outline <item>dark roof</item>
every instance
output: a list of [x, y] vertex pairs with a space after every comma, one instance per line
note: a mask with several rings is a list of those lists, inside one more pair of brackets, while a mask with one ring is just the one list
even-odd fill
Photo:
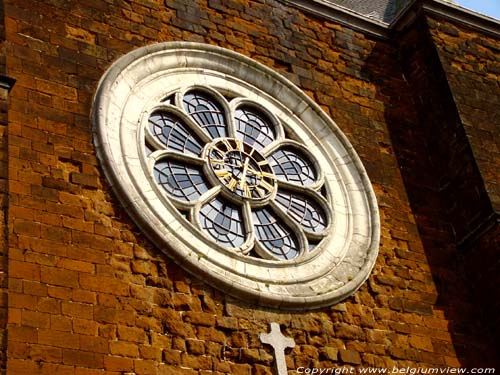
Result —
[[329, 0], [331, 3], [347, 9], [351, 11], [384, 23], [391, 23], [398, 14], [411, 0], [372, 0], [368, 1], [356, 0]]

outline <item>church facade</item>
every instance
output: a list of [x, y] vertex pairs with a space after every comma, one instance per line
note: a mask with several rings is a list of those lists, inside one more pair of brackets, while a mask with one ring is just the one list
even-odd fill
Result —
[[4, 374], [157, 375], [355, 373], [371, 367], [393, 373], [426, 373], [426, 369], [468, 368], [487, 372], [498, 367], [499, 310], [500, 114], [500, 21], [458, 7], [454, 2], [435, 0], [396, 1], [300, 0], [84, 0], [0, 1], [1, 180], [1, 242], [0, 369]]

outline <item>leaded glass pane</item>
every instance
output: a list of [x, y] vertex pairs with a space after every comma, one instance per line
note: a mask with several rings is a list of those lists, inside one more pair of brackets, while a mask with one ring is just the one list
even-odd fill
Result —
[[227, 136], [226, 124], [225, 122], [224, 113], [221, 106], [211, 97], [207, 94], [197, 91], [191, 91], [186, 94], [183, 99], [184, 108], [187, 112], [199, 126], [213, 138], [223, 137]]
[[209, 188], [205, 182], [201, 169], [185, 165], [176, 161], [163, 160], [156, 163], [154, 169], [154, 176], [157, 183], [161, 186], [172, 196], [177, 199], [190, 202], [198, 199], [204, 192], [208, 191]]
[[326, 215], [320, 205], [313, 201], [308, 197], [303, 195], [281, 191], [279, 191], [276, 196], [276, 201], [285, 211], [289, 215], [296, 221], [309, 231], [320, 233], [326, 228], [327, 222]]
[[250, 108], [244, 107], [239, 107], [235, 113], [235, 121], [237, 137], [249, 145], [253, 146], [256, 150], [260, 150], [271, 143], [276, 138], [272, 127], [270, 121], [258, 112]]
[[256, 232], [256, 236], [262, 246], [274, 256], [279, 259], [288, 260], [295, 258], [299, 255], [299, 247], [297, 238], [285, 224], [275, 217], [271, 210], [265, 208], [253, 210], [254, 225]]
[[284, 148], [286, 149], [281, 149], [272, 154], [269, 159], [270, 164], [274, 171], [278, 179], [305, 186], [313, 184], [316, 180], [317, 176], [313, 166], [304, 156], [299, 154], [290, 148]]
[[241, 246], [245, 241], [245, 235], [241, 208], [230, 204], [218, 198], [216, 198], [209, 203], [203, 206], [200, 211], [200, 220], [202, 228], [218, 243], [229, 248], [235, 248]]
[[153, 136], [155, 137], [169, 149], [183, 153], [191, 154], [196, 156], [200, 155], [202, 148], [201, 143], [199, 140], [191, 131], [177, 116], [163, 111], [156, 111], [149, 117], [149, 128]]

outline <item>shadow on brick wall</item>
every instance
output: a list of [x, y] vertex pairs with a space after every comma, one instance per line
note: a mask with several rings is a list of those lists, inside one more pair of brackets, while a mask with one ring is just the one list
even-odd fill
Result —
[[[376, 82], [379, 88], [378, 97], [387, 103], [385, 116], [393, 148], [429, 266], [438, 296], [432, 308], [434, 314], [442, 314], [449, 323], [448, 329], [452, 339], [454, 353], [440, 344], [439, 340], [432, 338], [434, 352], [444, 357], [456, 355], [463, 367], [481, 367], [498, 365], [498, 356], [495, 352], [494, 332], [491, 328], [488, 307], [494, 300], [496, 291], [490, 291], [489, 299], [478, 291], [470, 276], [482, 269], [470, 269], [467, 259], [470, 249], [457, 248], [457, 244], [491, 214], [492, 210], [481, 178], [438, 56], [427, 30], [427, 26], [423, 20], [420, 24], [401, 36], [398, 41], [401, 72], [394, 72], [394, 79], [389, 78]], [[363, 74], [374, 77], [373, 72], [380, 68], [380, 56], [384, 47], [375, 48], [364, 66]], [[475, 254], [491, 249], [498, 226], [480, 240], [468, 247], [479, 247]], [[430, 359], [437, 365], [448, 365], [436, 357]], [[488, 282], [483, 280], [483, 289]]]

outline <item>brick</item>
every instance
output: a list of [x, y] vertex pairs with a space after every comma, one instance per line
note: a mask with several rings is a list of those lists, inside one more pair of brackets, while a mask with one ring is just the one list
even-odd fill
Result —
[[84, 232], [93, 233], [94, 231], [94, 223], [79, 219], [68, 217], [63, 217], [62, 219], [63, 223], [63, 227], [70, 229], [73, 229]]
[[154, 375], [158, 374], [158, 364], [156, 361], [146, 360], [134, 360], [134, 369], [136, 374], [139, 375]]
[[73, 328], [73, 332], [83, 335], [91, 335], [96, 336], [98, 332], [98, 324], [95, 322], [91, 320], [81, 319], [74, 319], [73, 322], [72, 326]]
[[128, 372], [133, 371], [134, 367], [134, 363], [133, 359], [116, 356], [113, 356], [109, 355], [104, 357], [104, 369], [108, 371], [123, 371], [121, 372], [130, 371]]
[[10, 336], [10, 340], [22, 342], [27, 343], [37, 343], [38, 341], [39, 333], [38, 329], [34, 327], [18, 326], [11, 326], [9, 329]]
[[197, 355], [201, 355], [205, 354], [205, 346], [203, 341], [197, 340], [188, 340], [186, 341], [187, 347], [188, 354], [189, 353]]
[[66, 35], [69, 38], [84, 42], [86, 43], [95, 44], [96, 40], [96, 36], [92, 33], [84, 29], [80, 28], [76, 28], [69, 25], [65, 25]]
[[35, 78], [36, 88], [41, 92], [54, 95], [59, 95], [69, 100], [77, 101], [77, 92], [75, 88], [64, 85], [39, 78]]
[[41, 269], [40, 265], [32, 263], [21, 262], [19, 261], [11, 260], [9, 263], [9, 273], [11, 277], [15, 278], [19, 278], [38, 282], [41, 278]]
[[166, 332], [173, 335], [182, 337], [187, 338], [194, 338], [195, 336], [194, 327], [189, 324], [185, 323], [175, 320], [165, 320], [164, 323]]
[[98, 176], [88, 174], [72, 172], [70, 176], [70, 181], [75, 184], [85, 186], [83, 187], [92, 188], [100, 188], [100, 184]]
[[20, 374], [18, 375], [27, 374], [35, 374], [39, 371], [39, 367], [37, 362], [29, 360], [19, 359], [11, 359], [9, 362], [9, 371], [13, 374]]
[[361, 358], [359, 353], [355, 351], [350, 350], [340, 349], [339, 352], [339, 356], [341, 361], [345, 363], [357, 365], [361, 364]]
[[89, 351], [94, 353], [109, 354], [109, 340], [110, 339], [96, 336], [85, 335], [81, 335], [80, 338], [80, 349], [85, 351]]
[[41, 344], [64, 348], [68, 348], [79, 349], [79, 335], [69, 333], [61, 334], [61, 332], [44, 329], [39, 329], [38, 334], [38, 342]]
[[206, 327], [201, 326], [197, 328], [197, 338], [203, 340], [221, 343], [225, 343], [225, 336], [222, 332], [215, 329], [216, 328]]
[[62, 359], [62, 350], [58, 348], [50, 347], [52, 346], [36, 345], [31, 345], [29, 348], [29, 358], [36, 361], [47, 362], [60, 363]]
[[31, 237], [35, 237], [39, 238], [40, 236], [40, 223], [29, 221], [17, 219], [18, 220], [14, 220], [14, 233], [23, 234]]
[[337, 323], [335, 324], [334, 325], [334, 329], [337, 337], [341, 338], [354, 339], [360, 339], [360, 340], [364, 339], [365, 335], [362, 329], [362, 328], [353, 325], [349, 325], [344, 323]]
[[71, 240], [71, 231], [67, 229], [54, 226], [42, 225], [41, 228], [41, 238], [52, 241], [57, 244], [64, 243], [69, 243]]
[[22, 310], [22, 324], [29, 327], [44, 328], [50, 328], [50, 315], [45, 313], [34, 311]]
[[181, 362], [181, 351], [178, 350], [164, 349], [162, 353], [162, 361], [167, 364], [173, 365], [180, 366]]
[[77, 288], [80, 286], [79, 283], [78, 272], [59, 268], [55, 267], [47, 267], [43, 266], [41, 269], [41, 281], [51, 285], [53, 285], [73, 288]]
[[42, 368], [41, 375], [51, 375], [55, 374], [62, 375], [74, 375], [74, 370], [75, 372], [74, 366], [63, 365], [61, 364], [43, 363]]
[[[72, 325], [72, 321], [70, 318], [64, 317], [57, 315], [51, 315], [50, 320], [50, 329], [54, 331], [71, 332], [73, 328]], [[76, 331], [75, 331], [75, 333], [81, 333]]]
[[183, 318], [184, 322], [189, 323], [196, 325], [211, 326], [215, 326], [216, 320], [216, 319], [215, 315], [201, 312], [197, 312], [189, 311], [183, 315]]
[[129, 288], [127, 284], [115, 278], [102, 276], [91, 275], [82, 273], [80, 276], [80, 283], [82, 288], [92, 291], [108, 293], [116, 295], [120, 295], [125, 296], [129, 295]]
[[409, 337], [409, 342], [410, 346], [416, 349], [418, 349], [432, 352], [433, 350], [433, 345], [430, 337], [418, 336], [413, 335]]
[[339, 350], [336, 348], [328, 347], [326, 347], [321, 350], [321, 357], [326, 360], [333, 361], [337, 361], [338, 359], [338, 354]]
[[80, 303], [74, 302], [67, 302], [63, 301], [61, 305], [62, 311], [62, 315], [69, 316], [74, 318], [87, 319], [89, 320], [93, 319], [93, 306], [89, 304]]
[[137, 344], [128, 342], [120, 341], [116, 341], [114, 342], [110, 342], [110, 353], [114, 355], [118, 355], [127, 357], [136, 358], [138, 355], [138, 348]]
[[96, 299], [96, 294], [97, 293], [88, 291], [82, 290], [73, 290], [72, 293], [72, 300], [76, 302], [81, 302], [91, 304], [96, 304], [97, 298]]
[[139, 328], [123, 326], [119, 325], [117, 329], [118, 334], [118, 338], [123, 341], [126, 341], [138, 343], [145, 343], [148, 341], [147, 336], [144, 330]]
[[101, 369], [103, 366], [103, 355], [85, 351], [79, 350], [67, 349], [63, 349], [62, 353], [63, 355], [63, 363], [67, 365], [77, 366], [79, 367], [96, 368]]

